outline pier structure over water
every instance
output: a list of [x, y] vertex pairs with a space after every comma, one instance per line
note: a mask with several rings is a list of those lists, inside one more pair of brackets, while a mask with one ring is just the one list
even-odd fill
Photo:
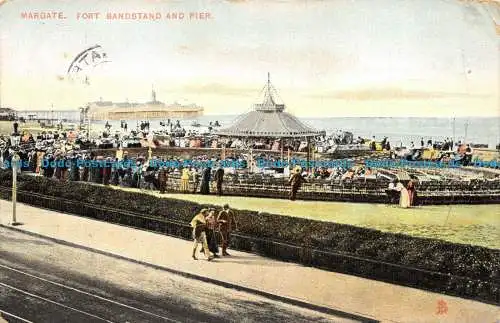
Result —
[[77, 109], [71, 110], [25, 110], [17, 111], [17, 116], [22, 117], [26, 120], [49, 120], [56, 121], [60, 120], [65, 121], [78, 121], [80, 118], [80, 113]]
[[195, 118], [204, 114], [204, 108], [195, 104], [183, 104], [176, 102], [172, 104], [166, 104], [156, 99], [156, 92], [152, 89], [151, 101], [145, 103], [123, 102], [104, 101], [101, 99], [98, 101], [89, 103], [89, 118], [92, 120], [145, 120], [175, 118]]

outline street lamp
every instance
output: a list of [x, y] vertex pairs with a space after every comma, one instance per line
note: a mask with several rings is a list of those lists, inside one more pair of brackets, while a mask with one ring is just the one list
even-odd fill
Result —
[[11, 225], [15, 226], [21, 224], [17, 222], [16, 217], [16, 213], [17, 191], [17, 170], [19, 166], [18, 164], [20, 160], [20, 158], [16, 151], [12, 158], [13, 181], [12, 182], [12, 221]]
[[87, 106], [85, 108], [85, 117], [87, 120], [87, 142], [90, 138], [91, 124], [91, 121], [89, 115], [90, 106], [88, 103]]
[[14, 127], [14, 131], [10, 137], [12, 149], [14, 150], [13, 155], [11, 162], [12, 170], [13, 174], [12, 179], [12, 221], [11, 225], [15, 226], [21, 224], [16, 221], [16, 213], [17, 191], [17, 174], [20, 160], [20, 156], [18, 155], [17, 150], [19, 147], [21, 137], [18, 131], [18, 125], [16, 121], [13, 126]]

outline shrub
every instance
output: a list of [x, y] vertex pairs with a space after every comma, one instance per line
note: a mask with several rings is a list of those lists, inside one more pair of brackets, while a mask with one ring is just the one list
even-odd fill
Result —
[[[498, 302], [498, 283], [500, 276], [500, 251], [483, 247], [466, 245], [437, 240], [414, 237], [347, 225], [258, 212], [246, 210], [237, 210], [236, 214], [239, 231], [242, 235], [256, 238], [251, 241], [236, 237], [232, 244], [243, 250], [259, 253], [285, 260], [300, 260], [304, 263], [312, 263], [316, 266], [380, 279], [406, 281], [412, 285], [438, 289], [443, 292], [452, 290], [462, 296], [481, 295], [488, 294], [488, 299]], [[137, 192], [131, 192], [77, 182], [61, 182], [41, 177], [19, 175], [18, 190], [55, 197], [137, 213], [154, 218], [174, 220], [187, 224], [194, 215], [203, 208], [215, 206], [170, 198], [161, 198]], [[398, 272], [380, 265], [370, 265], [357, 263], [328, 253], [352, 255], [398, 265], [419, 268], [425, 270], [466, 277], [473, 282], [464, 282], [453, 277], [441, 282], [443, 276], [431, 278], [412, 274], [406, 270]], [[0, 186], [11, 186], [10, 172], [0, 171]], [[161, 231], [159, 222], [145, 220], [141, 227]], [[293, 245], [298, 247], [273, 247], [261, 239], [268, 239]], [[189, 238], [189, 232], [184, 229], [177, 229], [166, 233]], [[296, 251], [305, 245], [318, 251]]]

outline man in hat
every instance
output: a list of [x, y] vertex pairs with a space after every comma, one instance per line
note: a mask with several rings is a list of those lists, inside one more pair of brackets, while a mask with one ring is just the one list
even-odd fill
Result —
[[225, 204], [219, 214], [217, 218], [217, 222], [219, 223], [219, 229], [221, 234], [222, 242], [222, 256], [231, 256], [227, 253], [227, 249], [229, 245], [230, 239], [230, 234], [233, 230], [237, 230], [237, 224], [235, 219], [234, 212], [230, 209], [228, 204]]
[[193, 234], [194, 244], [192, 252], [192, 258], [197, 261], [196, 254], [198, 243], [201, 243], [206, 256], [208, 261], [212, 261], [213, 257], [210, 253], [208, 246], [206, 235], [206, 231], [207, 225], [206, 217], [208, 216], [208, 209], [202, 209], [192, 220], [190, 224], [193, 229]]
[[294, 201], [296, 199], [296, 195], [302, 183], [307, 182], [301, 173], [301, 167], [297, 166], [294, 171], [294, 173], [291, 177], [289, 181], [289, 184], [291, 184], [290, 199], [290, 200]]

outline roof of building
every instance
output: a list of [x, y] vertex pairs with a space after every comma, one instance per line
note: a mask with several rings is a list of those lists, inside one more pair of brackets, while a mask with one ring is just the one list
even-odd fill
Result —
[[305, 137], [314, 137], [324, 134], [324, 131], [320, 131], [305, 124], [294, 116], [284, 111], [286, 107], [285, 104], [278, 104], [276, 98], [278, 96], [277, 92], [271, 84], [268, 76], [268, 84], [263, 88], [264, 96], [260, 104], [253, 104], [253, 110], [240, 116], [233, 125], [229, 127], [216, 132], [216, 134], [223, 136], [244, 137], [269, 137], [282, 138]]

